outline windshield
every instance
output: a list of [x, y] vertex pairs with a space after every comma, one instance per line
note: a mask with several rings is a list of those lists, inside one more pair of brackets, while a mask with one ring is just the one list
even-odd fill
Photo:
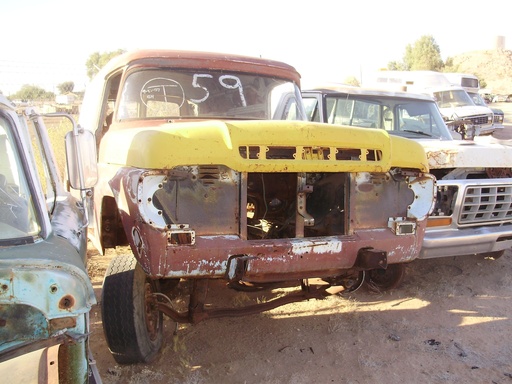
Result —
[[[384, 129], [393, 134], [411, 138], [432, 138], [446, 140], [452, 140], [451, 135], [443, 120], [438, 108], [435, 102], [426, 100], [409, 100], [404, 98], [374, 95], [335, 94], [326, 96], [326, 115], [324, 121], [329, 123], [369, 128], [375, 128]], [[317, 114], [312, 110], [311, 99], [306, 98], [305, 103], [308, 116], [314, 121]]]
[[303, 120], [304, 116], [299, 89], [293, 82], [261, 75], [219, 71], [200, 71], [165, 69], [135, 71], [127, 76], [123, 86], [115, 120], [149, 119], [199, 118], [273, 119], [288, 120]]
[[12, 239], [30, 237], [37, 235], [41, 228], [38, 222], [34, 207], [21, 156], [17, 147], [11, 123], [6, 119], [0, 116], [0, 240]]
[[465, 90], [455, 89], [451, 90], [436, 92], [434, 92], [434, 96], [440, 108], [460, 107], [467, 106], [473, 106], [475, 105], [470, 97]]
[[477, 93], [469, 93], [468, 91], [468, 93], [472, 99], [475, 105], [487, 107], [487, 105], [485, 102], [485, 101], [481, 95]]

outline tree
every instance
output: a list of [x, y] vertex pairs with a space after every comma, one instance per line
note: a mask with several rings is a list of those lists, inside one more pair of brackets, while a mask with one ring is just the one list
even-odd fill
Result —
[[345, 84], [353, 86], [360, 86], [360, 84], [358, 80], [355, 76], [350, 76], [346, 78], [344, 82]]
[[38, 86], [26, 84], [21, 87], [21, 89], [13, 95], [10, 96], [11, 99], [32, 100], [52, 100], [55, 98], [55, 94], [53, 92], [49, 92]]
[[86, 62], [87, 76], [91, 79], [97, 74], [102, 67], [106, 64], [114, 57], [126, 52], [124, 49], [119, 49], [115, 51], [101, 53], [99, 52], [95, 52], [91, 54]]
[[444, 64], [441, 58], [440, 49], [432, 35], [424, 35], [417, 40], [413, 45], [407, 45], [403, 61], [407, 70], [423, 70], [442, 71]]
[[452, 57], [448, 57], [445, 62], [443, 68], [442, 72], [459, 72], [459, 66], [455, 64], [454, 65], [454, 61]]
[[74, 88], [74, 82], [72, 81], [68, 81], [57, 85], [57, 89], [59, 90], [60, 94], [64, 94], [72, 92]]
[[[409, 44], [406, 47], [405, 53], [402, 62], [396, 61], [392, 61], [388, 63], [387, 68], [389, 70], [398, 70], [402, 71], [417, 70], [423, 70], [442, 71], [445, 66], [441, 58], [440, 49], [432, 35], [424, 35], [417, 40], [413, 45]], [[453, 65], [453, 59], [446, 59], [451, 60], [449, 65]]]
[[406, 70], [405, 65], [403, 62], [393, 61], [388, 63], [387, 68], [389, 70], [394, 70], [401, 71]]

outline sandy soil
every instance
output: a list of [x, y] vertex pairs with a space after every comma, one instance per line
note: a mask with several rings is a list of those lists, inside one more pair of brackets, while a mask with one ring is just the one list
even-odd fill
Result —
[[[415, 261], [408, 264], [406, 277], [401, 287], [387, 292], [376, 292], [364, 287], [347, 297], [333, 296], [326, 299], [290, 304], [262, 314], [238, 318], [213, 319], [194, 325], [180, 325], [175, 335], [176, 324], [167, 318], [165, 322], [165, 344], [161, 353], [153, 363], [123, 366], [116, 364], [104, 342], [99, 305], [93, 308], [91, 345], [104, 383], [374, 383], [470, 383], [512, 383], [512, 345], [510, 341], [511, 313], [509, 300], [512, 295], [512, 252], [508, 251], [504, 256], [496, 260], [475, 256]], [[220, 303], [222, 298], [228, 304], [247, 303], [270, 299], [273, 292], [244, 293], [226, 289], [220, 284], [212, 284], [210, 295], [212, 300]], [[91, 251], [89, 267], [99, 302], [103, 275], [111, 255], [100, 256]]]
[[[261, 314], [237, 318], [212, 319], [195, 325], [178, 325], [165, 318], [165, 343], [162, 351], [153, 363], [121, 366], [114, 361], [104, 340], [100, 307], [96, 305], [91, 312], [92, 333], [91, 346], [104, 383], [172, 383], [269, 383], [444, 383], [512, 383], [511, 305], [512, 287], [512, 250], [496, 260], [478, 255], [414, 261], [408, 265], [405, 280], [399, 288], [383, 293], [364, 287], [348, 296], [332, 296], [324, 300], [315, 300], [287, 305]], [[250, 294], [226, 289], [220, 281], [210, 285], [210, 298], [215, 305], [236, 305], [268, 300], [280, 292], [265, 291]], [[89, 253], [89, 270], [99, 303], [103, 276], [114, 251], [103, 257], [91, 249]], [[118, 249], [121, 254], [128, 249]]]

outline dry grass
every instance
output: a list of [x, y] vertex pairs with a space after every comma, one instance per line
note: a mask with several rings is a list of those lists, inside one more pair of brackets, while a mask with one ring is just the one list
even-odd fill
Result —
[[65, 138], [66, 133], [72, 130], [72, 124], [67, 118], [61, 117], [45, 117], [44, 122], [47, 129], [50, 141], [51, 142], [61, 178], [64, 174], [66, 160], [64, 136]]

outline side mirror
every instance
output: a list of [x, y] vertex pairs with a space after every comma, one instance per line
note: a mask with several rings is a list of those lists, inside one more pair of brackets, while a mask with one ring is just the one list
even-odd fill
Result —
[[65, 137], [66, 157], [68, 177], [70, 185], [73, 189], [81, 190], [90, 189], [96, 184], [98, 177], [96, 146], [96, 141], [93, 133], [78, 126], [74, 126], [73, 131], [68, 132]]

